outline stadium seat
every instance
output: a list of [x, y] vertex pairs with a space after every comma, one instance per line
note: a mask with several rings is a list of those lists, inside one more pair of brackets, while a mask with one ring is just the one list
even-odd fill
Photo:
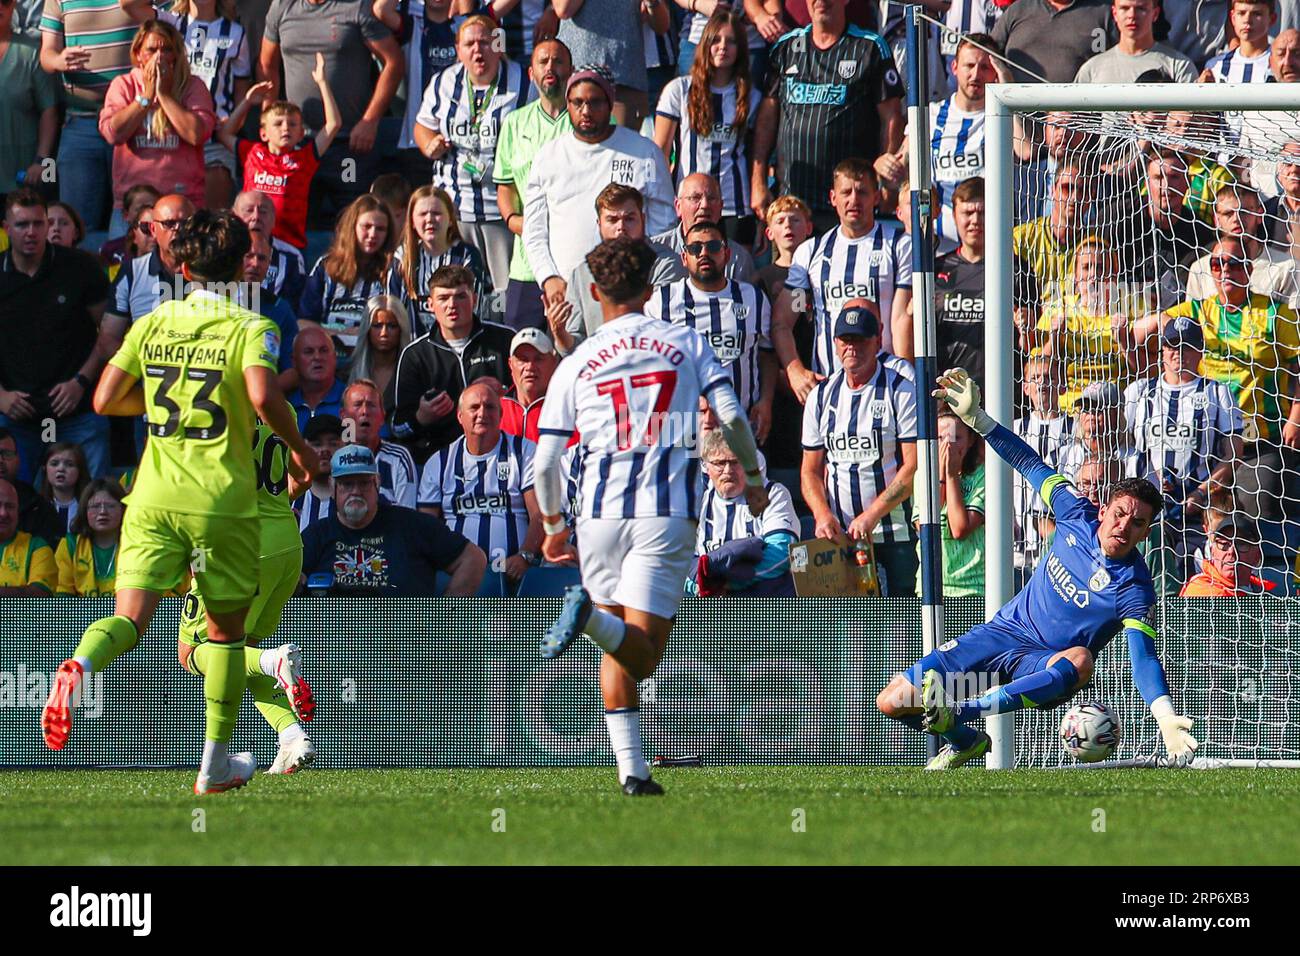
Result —
[[521, 581], [517, 593], [518, 597], [562, 597], [566, 587], [581, 583], [580, 573], [577, 568], [559, 567], [531, 567]]

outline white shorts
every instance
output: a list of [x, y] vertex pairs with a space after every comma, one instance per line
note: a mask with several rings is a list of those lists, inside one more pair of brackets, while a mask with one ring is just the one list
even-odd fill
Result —
[[579, 518], [577, 525], [577, 542], [583, 583], [595, 603], [629, 608], [669, 619], [675, 616], [695, 552], [697, 526], [695, 520], [672, 517], [647, 517], [629, 519]]

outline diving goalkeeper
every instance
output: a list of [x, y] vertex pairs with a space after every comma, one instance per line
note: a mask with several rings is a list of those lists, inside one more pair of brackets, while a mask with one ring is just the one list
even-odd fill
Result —
[[[1031, 482], [1056, 520], [1053, 543], [1025, 587], [989, 621], [944, 644], [915, 663], [905, 674], [896, 675], [876, 700], [880, 712], [913, 728], [940, 736], [947, 742], [926, 769], [951, 769], [987, 752], [989, 735], [968, 725], [985, 717], [1026, 708], [1050, 709], [1068, 700], [1089, 682], [1096, 657], [1122, 629], [1129, 643], [1134, 681], [1158, 723], [1168, 755], [1180, 765], [1190, 760], [1199, 743], [1190, 734], [1192, 719], [1176, 714], [1154, 643], [1154, 591], [1149, 570], [1137, 547], [1147, 537], [1163, 503], [1161, 493], [1145, 479], [1124, 479], [1115, 484], [1100, 511], [1047, 466], [1028, 445], [981, 410], [979, 386], [959, 367], [940, 376], [934, 397], [942, 399], [1003, 458]], [[998, 675], [1001, 685], [970, 699], [960, 699], [960, 688], [980, 686], [972, 682], [987, 673]]]

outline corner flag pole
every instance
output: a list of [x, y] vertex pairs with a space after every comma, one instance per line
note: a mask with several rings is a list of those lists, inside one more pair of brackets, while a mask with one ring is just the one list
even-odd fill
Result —
[[[918, 472], [914, 487], [918, 506], [922, 595], [923, 650], [927, 654], [943, 642], [942, 547], [939, 501], [937, 423], [936, 407], [929, 394], [937, 379], [937, 329], [935, 311], [934, 258], [935, 246], [929, 140], [928, 39], [916, 5], [908, 5], [905, 12], [908, 67], [907, 92], [909, 144], [909, 178], [911, 186], [912, 300], [918, 419]], [[938, 738], [927, 736], [929, 756], [937, 754]], [[890, 320], [882, 314], [881, 322]]]

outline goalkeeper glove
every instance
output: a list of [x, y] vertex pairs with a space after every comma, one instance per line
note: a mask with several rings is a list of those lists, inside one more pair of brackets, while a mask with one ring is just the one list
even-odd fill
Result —
[[1198, 746], [1198, 742], [1190, 733], [1193, 723], [1192, 718], [1178, 715], [1175, 711], [1169, 697], [1162, 696], [1151, 704], [1150, 711], [1157, 721], [1167, 753], [1177, 766], [1184, 766], [1190, 763]]
[[980, 406], [981, 397], [980, 388], [964, 369], [959, 367], [949, 370], [938, 378], [939, 387], [932, 392], [932, 397], [941, 399], [948, 404], [962, 421], [979, 434], [983, 436], [991, 432], [997, 423]]

